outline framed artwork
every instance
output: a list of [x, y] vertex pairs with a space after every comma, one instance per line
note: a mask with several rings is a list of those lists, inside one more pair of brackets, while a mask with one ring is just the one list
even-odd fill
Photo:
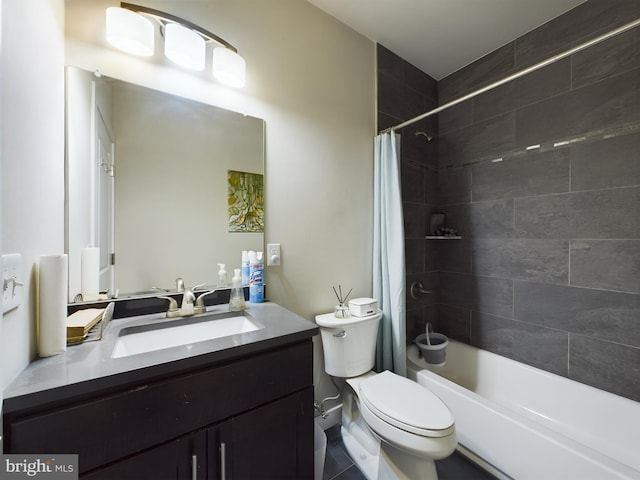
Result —
[[264, 175], [260, 174], [228, 170], [228, 232], [251, 232], [264, 233], [264, 198], [263, 179]]

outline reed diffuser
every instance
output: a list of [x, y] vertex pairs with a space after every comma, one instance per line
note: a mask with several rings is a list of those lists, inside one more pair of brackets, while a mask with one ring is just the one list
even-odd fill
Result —
[[335, 287], [332, 287], [338, 301], [338, 305], [335, 306], [334, 315], [337, 318], [346, 318], [350, 315], [349, 310], [347, 303], [347, 300], [353, 289], [350, 289], [346, 296], [343, 296], [341, 285], [339, 285], [337, 291]]

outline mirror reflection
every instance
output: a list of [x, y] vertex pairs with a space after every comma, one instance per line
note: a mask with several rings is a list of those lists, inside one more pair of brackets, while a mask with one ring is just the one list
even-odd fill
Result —
[[[251, 212], [251, 226], [239, 228], [238, 205], [242, 205], [242, 189], [237, 186], [238, 178], [248, 178], [253, 186], [264, 173], [264, 124], [263, 120], [103, 76], [72, 67], [67, 67], [67, 246], [69, 257], [69, 297], [71, 302], [82, 289], [82, 251], [88, 246], [99, 246], [99, 291], [119, 292], [119, 296], [156, 293], [160, 289], [175, 291], [177, 278], [182, 278], [186, 287], [204, 284], [210, 286], [218, 284], [218, 264], [225, 263], [230, 279], [234, 268], [240, 268], [242, 250], [263, 250], [264, 218], [256, 220], [255, 207]], [[262, 191], [247, 191], [254, 207], [256, 195], [262, 198]]]

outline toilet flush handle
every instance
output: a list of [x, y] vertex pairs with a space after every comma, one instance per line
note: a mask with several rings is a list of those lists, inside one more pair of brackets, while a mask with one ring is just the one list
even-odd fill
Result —
[[345, 338], [347, 336], [347, 332], [345, 330], [341, 330], [341, 331], [333, 335], [334, 337], [339, 338]]

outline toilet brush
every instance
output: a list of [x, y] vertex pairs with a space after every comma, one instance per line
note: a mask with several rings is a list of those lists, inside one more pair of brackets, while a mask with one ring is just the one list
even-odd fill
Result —
[[434, 331], [430, 322], [427, 322], [425, 329], [425, 334], [428, 347], [429, 346], [431, 346], [431, 344], [430, 333]]

